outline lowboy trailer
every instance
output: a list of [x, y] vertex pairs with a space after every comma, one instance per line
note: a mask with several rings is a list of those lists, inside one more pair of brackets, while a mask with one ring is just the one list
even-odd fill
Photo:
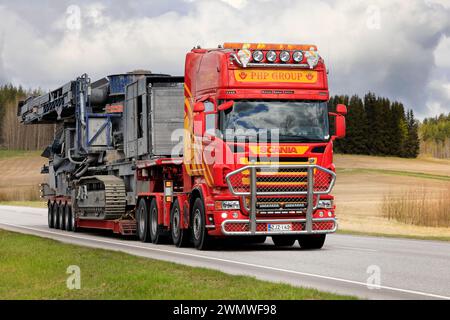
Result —
[[[257, 44], [227, 43], [215, 49], [194, 48], [186, 57], [184, 77], [140, 71], [114, 75], [92, 82], [86, 74], [45, 95], [31, 97], [19, 103], [18, 116], [24, 124], [57, 124], [54, 142], [41, 154], [49, 160], [41, 172], [48, 175], [48, 182], [41, 185], [41, 193], [48, 203], [48, 227], [72, 231], [82, 228], [104, 229], [125, 235], [137, 235], [140, 240], [157, 244], [171, 240], [177, 247], [192, 244], [200, 250], [212, 247], [214, 239], [235, 237], [242, 241], [262, 242], [270, 235], [276, 246], [291, 246], [298, 240], [301, 248], [316, 249], [323, 247], [326, 235], [337, 230], [334, 199], [330, 193], [336, 178], [333, 160], [333, 141], [345, 136], [345, 105], [338, 105], [335, 112], [328, 111], [329, 96], [326, 66], [314, 45]], [[330, 119], [334, 119], [334, 131], [330, 132]]]

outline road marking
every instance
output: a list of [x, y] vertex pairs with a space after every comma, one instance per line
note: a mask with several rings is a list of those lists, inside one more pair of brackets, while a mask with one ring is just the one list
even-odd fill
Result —
[[378, 250], [374, 249], [363, 248], [347, 246], [340, 246], [332, 245], [327, 247], [338, 248], [348, 250], [360, 251], [373, 252], [378, 252]]
[[[191, 253], [181, 252], [163, 249], [125, 243], [118, 241], [113, 241], [88, 237], [83, 237], [71, 234], [67, 234], [60, 232], [56, 232], [29, 227], [0, 222], [0, 225], [2, 225], [49, 234], [70, 238], [93, 241], [108, 244], [121, 245], [126, 247], [135, 248], [178, 255], [199, 258], [207, 260], [223, 262], [233, 264], [246, 266], [274, 271], [294, 274], [304, 276], [335, 281], [340, 282], [353, 284], [365, 287], [368, 291], [367, 283], [339, 278], [315, 274], [291, 270], [243, 262], [195, 254]], [[450, 300], [450, 297], [423, 292], [380, 285], [376, 288], [399, 292], [423, 296], [440, 299]]]

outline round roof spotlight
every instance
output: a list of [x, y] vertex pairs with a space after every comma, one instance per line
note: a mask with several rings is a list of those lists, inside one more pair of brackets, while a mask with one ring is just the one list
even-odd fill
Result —
[[303, 59], [303, 53], [300, 51], [295, 51], [293, 54], [293, 60], [298, 63], [300, 63]]
[[270, 62], [274, 62], [276, 60], [277, 56], [276, 52], [272, 50], [270, 51], [268, 51], [266, 55], [266, 59]]
[[264, 55], [262, 51], [258, 50], [256, 51], [254, 51], [252, 57], [253, 55], [253, 60], [257, 62], [261, 62], [264, 58]]
[[280, 60], [285, 63], [289, 61], [290, 59], [290, 53], [287, 51], [282, 51], [280, 54]]

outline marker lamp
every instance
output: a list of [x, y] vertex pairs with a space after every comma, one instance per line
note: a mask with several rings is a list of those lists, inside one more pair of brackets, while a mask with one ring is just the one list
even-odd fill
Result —
[[318, 208], [322, 208], [329, 209], [333, 208], [333, 200], [319, 200], [318, 207]]
[[280, 60], [285, 63], [289, 61], [290, 59], [290, 53], [287, 51], [282, 51], [280, 54]]
[[295, 51], [293, 54], [293, 60], [298, 63], [300, 63], [303, 59], [303, 53], [300, 51]]
[[258, 50], [253, 52], [253, 60], [257, 62], [261, 62], [264, 58], [264, 55], [262, 51]]
[[276, 52], [272, 50], [267, 52], [266, 57], [269, 62], [274, 62], [276, 60], [277, 56]]
[[240, 208], [240, 206], [239, 201], [235, 200], [231, 201], [216, 201], [215, 204], [215, 209], [218, 210], [239, 210]]

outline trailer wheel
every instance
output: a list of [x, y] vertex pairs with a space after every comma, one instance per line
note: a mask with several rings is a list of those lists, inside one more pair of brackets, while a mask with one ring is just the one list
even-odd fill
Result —
[[59, 229], [59, 205], [56, 201], [53, 206], [53, 220], [54, 224], [53, 225], [55, 229]]
[[158, 224], [158, 210], [155, 197], [153, 198], [150, 205], [150, 232], [151, 242], [155, 244], [161, 244], [164, 242], [163, 239], [163, 233], [159, 225]]
[[276, 247], [288, 247], [293, 246], [296, 240], [297, 240], [295, 237], [287, 235], [283, 236], [284, 235], [281, 235], [277, 236], [272, 236], [272, 239]]
[[78, 228], [76, 224], [76, 213], [73, 206], [70, 206], [70, 210], [71, 224], [71, 231], [76, 232], [77, 232]]
[[207, 233], [205, 219], [205, 211], [203, 202], [201, 198], [197, 198], [194, 203], [192, 214], [191, 225], [192, 238], [195, 248], [199, 250], [207, 250], [211, 248], [211, 240]]
[[59, 227], [61, 230], [65, 230], [65, 203], [60, 203], [59, 208]]
[[181, 216], [181, 210], [177, 199], [175, 201], [172, 207], [171, 214], [171, 234], [174, 245], [178, 247], [186, 247], [189, 243], [189, 230], [187, 229], [182, 229], [180, 228]]
[[54, 204], [50, 201], [48, 203], [48, 227], [50, 228], [54, 228], [53, 210], [53, 208]]
[[139, 202], [138, 207], [136, 212], [137, 234], [139, 238], [142, 242], [150, 242], [151, 238], [149, 232], [149, 220], [148, 207], [146, 199], [142, 198], [141, 198]]
[[301, 248], [304, 249], [308, 250], [315, 249], [321, 249], [323, 246], [325, 242], [326, 238], [326, 234], [317, 234], [315, 235], [302, 235], [298, 237], [298, 240]]
[[72, 227], [71, 223], [72, 223], [71, 211], [71, 207], [67, 202], [65, 205], [64, 221], [65, 220], [64, 224], [65, 226], [65, 230], [70, 231], [72, 231]]

